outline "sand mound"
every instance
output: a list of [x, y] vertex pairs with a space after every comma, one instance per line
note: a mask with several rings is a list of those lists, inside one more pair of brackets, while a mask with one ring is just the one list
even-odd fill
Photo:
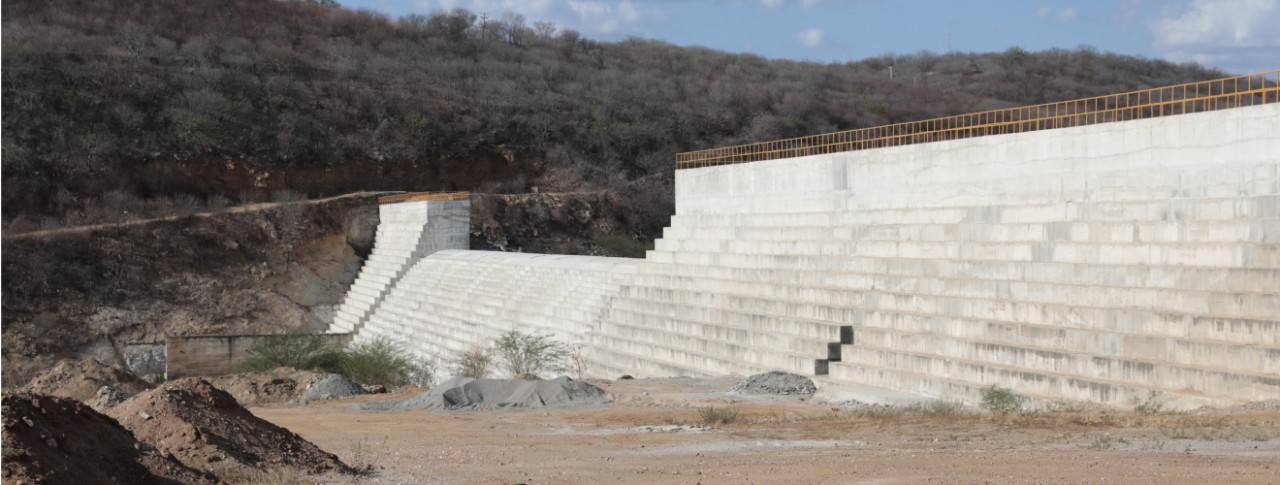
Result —
[[288, 467], [311, 473], [331, 471], [351, 472], [335, 455], [326, 452], [292, 432], [255, 416], [238, 404], [232, 396], [202, 379], [188, 378], [168, 382], [153, 390], [142, 393], [110, 409], [108, 413], [142, 440], [194, 467], [207, 468], [211, 465], [262, 468]]
[[731, 391], [747, 394], [796, 395], [812, 395], [817, 391], [816, 386], [810, 378], [780, 371], [772, 371], [764, 373], [752, 375], [732, 388]]
[[105, 386], [109, 386], [127, 396], [150, 389], [152, 386], [120, 365], [109, 366], [93, 358], [65, 360], [50, 368], [37, 374], [22, 390], [32, 393], [71, 398], [88, 403], [94, 402], [97, 398], [99, 390]]
[[354, 382], [342, 374], [324, 374], [314, 378], [303, 394], [304, 398], [308, 400], [320, 400], [339, 399], [356, 395], [369, 394], [361, 385]]
[[452, 378], [427, 392], [406, 400], [363, 404], [358, 407], [362, 409], [385, 410], [414, 409], [418, 408], [437, 411], [476, 410], [496, 410], [526, 408], [544, 408], [573, 409], [597, 406], [611, 402], [612, 398], [609, 393], [596, 386], [562, 376], [551, 380], [525, 380]]
[[3, 482], [7, 484], [95, 484], [142, 483], [185, 484], [218, 483], [214, 477], [192, 469], [140, 442], [116, 421], [91, 409], [77, 400], [27, 393], [3, 395]]

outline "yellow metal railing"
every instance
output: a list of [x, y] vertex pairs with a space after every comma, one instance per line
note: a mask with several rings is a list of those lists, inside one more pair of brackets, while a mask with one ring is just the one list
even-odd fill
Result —
[[676, 169], [692, 168], [833, 153], [975, 137], [1089, 125], [1280, 102], [1280, 69], [1254, 74], [1039, 105], [993, 110], [962, 115], [795, 138], [681, 153], [677, 155]]
[[389, 204], [405, 202], [424, 201], [449, 201], [470, 199], [470, 192], [464, 191], [458, 191], [456, 192], [416, 192], [399, 194], [380, 197], [378, 200], [379, 204]]

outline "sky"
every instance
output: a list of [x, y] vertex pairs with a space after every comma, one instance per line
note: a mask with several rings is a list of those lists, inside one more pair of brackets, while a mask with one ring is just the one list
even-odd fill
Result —
[[496, 19], [507, 13], [521, 13], [529, 25], [536, 21], [549, 21], [597, 40], [616, 41], [634, 37], [659, 40], [682, 46], [697, 45], [725, 51], [824, 63], [853, 61], [886, 54], [912, 54], [920, 51], [999, 52], [1015, 46], [1032, 51], [1089, 46], [1102, 51], [1180, 62], [1194, 62], [1238, 74], [1280, 69], [1280, 0], [695, 0], [338, 0], [345, 8], [374, 10], [395, 18], [409, 14], [427, 14], [442, 9], [462, 8]]

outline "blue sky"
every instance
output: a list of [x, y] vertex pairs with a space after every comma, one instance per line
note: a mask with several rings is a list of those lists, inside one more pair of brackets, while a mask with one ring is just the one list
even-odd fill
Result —
[[1002, 51], [1015, 45], [1030, 50], [1092, 46], [1099, 50], [1181, 62], [1192, 61], [1238, 74], [1280, 68], [1280, 0], [873, 0], [340, 0], [345, 7], [378, 11], [394, 16], [461, 7], [496, 19], [509, 12], [521, 14], [529, 24], [539, 20], [551, 21], [561, 28], [572, 28], [591, 38], [611, 41], [634, 37], [661, 40], [679, 45], [697, 45], [733, 52], [749, 52], [768, 57], [825, 62], [845, 62], [888, 53], [907, 54], [925, 50], [941, 53], [948, 50], [981, 52]]

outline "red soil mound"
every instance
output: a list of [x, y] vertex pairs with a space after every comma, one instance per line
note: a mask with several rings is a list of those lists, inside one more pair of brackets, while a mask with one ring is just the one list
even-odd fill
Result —
[[312, 473], [353, 471], [334, 455], [324, 451], [296, 434], [253, 415], [230, 395], [202, 379], [188, 378], [168, 382], [155, 389], [141, 393], [107, 411], [141, 440], [152, 444], [161, 451], [171, 453], [190, 466], [206, 469], [228, 466], [261, 469], [286, 467]]
[[140, 442], [116, 421], [75, 400], [29, 393], [3, 395], [3, 441], [4, 455], [2, 476], [4, 484], [204, 484], [220, 483], [216, 478], [192, 469]]

